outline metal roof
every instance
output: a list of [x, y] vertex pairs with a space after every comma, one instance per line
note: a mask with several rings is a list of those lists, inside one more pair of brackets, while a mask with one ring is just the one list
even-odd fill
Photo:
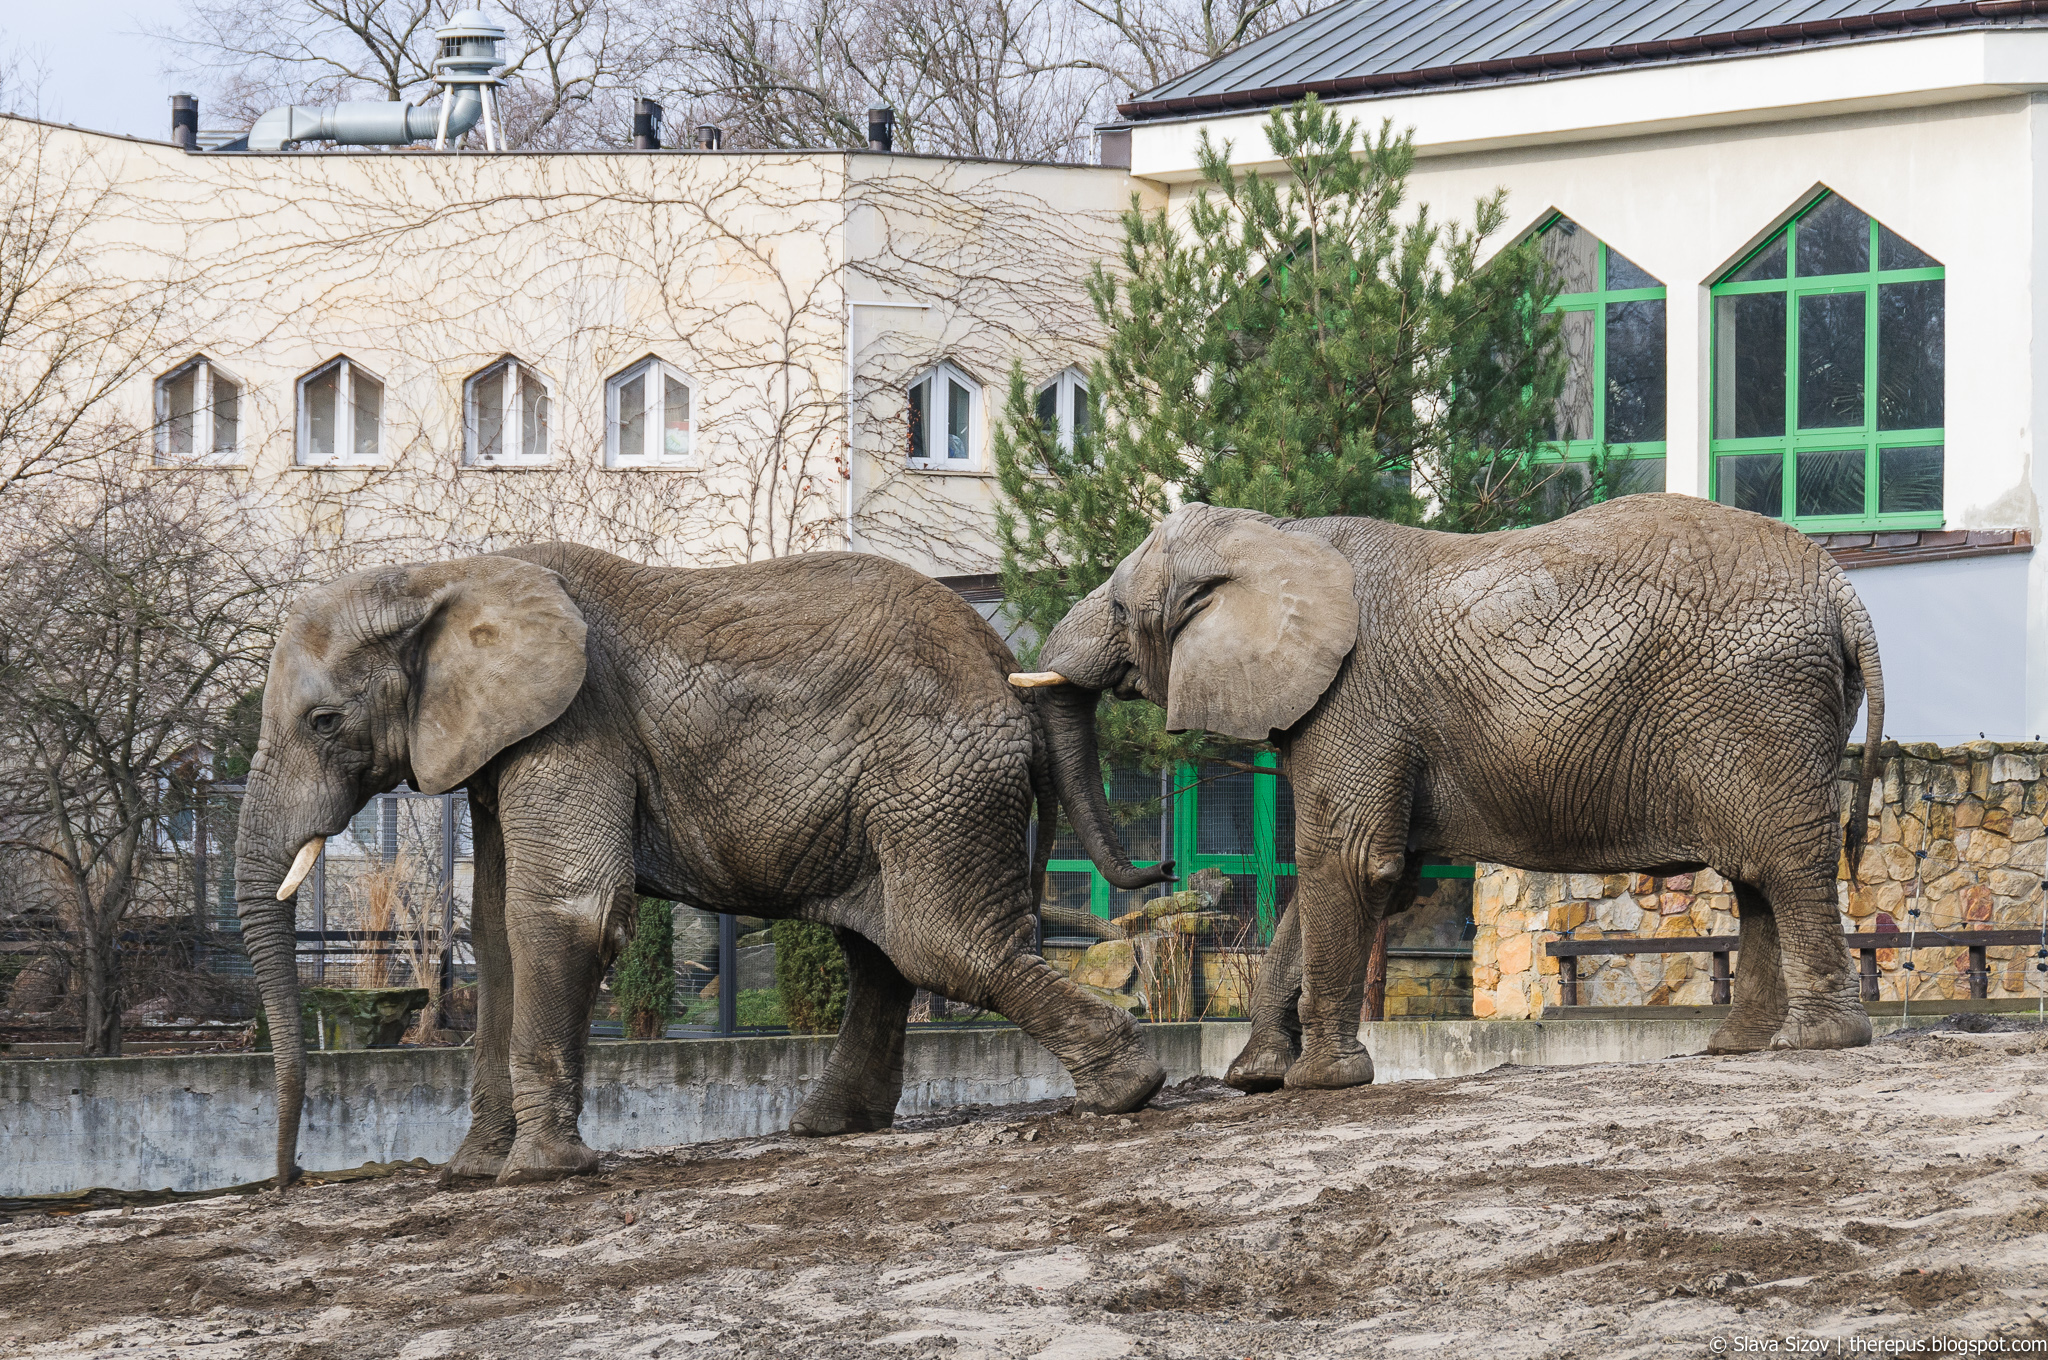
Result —
[[1253, 107], [1291, 101], [1310, 91], [1330, 95], [1536, 77], [1653, 60], [1678, 60], [1780, 47], [1866, 39], [1933, 28], [2003, 26], [2048, 20], [2048, 0], [2004, 0], [1931, 6], [1906, 0], [1558, 0], [1532, 5], [1526, 0], [1343, 0], [1118, 106], [1125, 116], [1139, 119], [1214, 109]]

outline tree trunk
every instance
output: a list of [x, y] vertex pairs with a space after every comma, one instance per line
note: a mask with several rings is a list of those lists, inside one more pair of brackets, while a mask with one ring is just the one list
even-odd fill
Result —
[[1383, 914], [1377, 926], [1367, 960], [1363, 1020], [1380, 1021], [1385, 1019], [1385, 996], [1387, 976], [1388, 921]]
[[120, 964], [118, 933], [108, 937], [97, 930], [87, 930], [83, 942], [82, 1052], [85, 1057], [118, 1057], [122, 1053]]

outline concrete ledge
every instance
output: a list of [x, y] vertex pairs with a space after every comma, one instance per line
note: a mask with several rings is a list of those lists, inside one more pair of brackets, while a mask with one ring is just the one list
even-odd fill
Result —
[[[275, 1116], [268, 1054], [0, 1062], [0, 1198], [58, 1194], [89, 1188], [196, 1190], [258, 1181], [272, 1173]], [[830, 1038], [784, 1037], [594, 1043], [589, 1051], [582, 1133], [595, 1148], [615, 1150], [762, 1135], [782, 1130], [823, 1069]], [[310, 1170], [334, 1170], [411, 1158], [446, 1161], [467, 1131], [468, 1049], [402, 1049], [310, 1053], [300, 1160]], [[1387, 1021], [1362, 1029], [1382, 1082], [1472, 1075], [1505, 1064], [1545, 1066], [1651, 1061], [1702, 1050], [1718, 1016], [1510, 1021]], [[912, 1030], [907, 1042], [903, 1115], [966, 1104], [1015, 1104], [1072, 1095], [1071, 1081], [1046, 1050], [1015, 1029]], [[1249, 1034], [1241, 1023], [1147, 1025], [1142, 1033], [1173, 1081], [1223, 1074]], [[1879, 1034], [1901, 1027], [1897, 1015], [1873, 1017]]]

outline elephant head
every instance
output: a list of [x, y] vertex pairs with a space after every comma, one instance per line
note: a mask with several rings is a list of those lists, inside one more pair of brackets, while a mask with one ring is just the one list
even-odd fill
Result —
[[1099, 776], [1093, 717], [1103, 691], [1128, 699], [1142, 697], [1165, 708], [1169, 731], [1202, 730], [1247, 741], [1264, 741], [1297, 723], [1322, 697], [1357, 641], [1358, 626], [1353, 567], [1324, 539], [1287, 530], [1263, 513], [1196, 504], [1175, 511], [1048, 634], [1039, 658], [1044, 671], [1011, 677], [1013, 684], [1037, 689], [1048, 722], [1057, 791], [1088, 852], [1112, 883], [1127, 889], [1160, 879], [1132, 868], [1113, 829]]
[[238, 910], [272, 1033], [279, 1121], [277, 1164], [280, 1187], [292, 1178], [304, 1081], [295, 935], [295, 895], [327, 837], [340, 833], [369, 798], [408, 780], [421, 792], [442, 793], [466, 781], [499, 751], [550, 724], [564, 712], [584, 681], [586, 624], [555, 573], [530, 561], [484, 555], [451, 562], [380, 568], [354, 573], [312, 591], [294, 606], [273, 652], [263, 695], [261, 728], [239, 821], [236, 884]]

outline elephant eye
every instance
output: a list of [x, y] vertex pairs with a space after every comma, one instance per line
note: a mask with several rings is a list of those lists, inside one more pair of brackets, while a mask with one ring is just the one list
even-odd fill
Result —
[[330, 711], [313, 714], [309, 720], [309, 724], [315, 733], [322, 736], [331, 736], [338, 730], [342, 722], [341, 714]]

